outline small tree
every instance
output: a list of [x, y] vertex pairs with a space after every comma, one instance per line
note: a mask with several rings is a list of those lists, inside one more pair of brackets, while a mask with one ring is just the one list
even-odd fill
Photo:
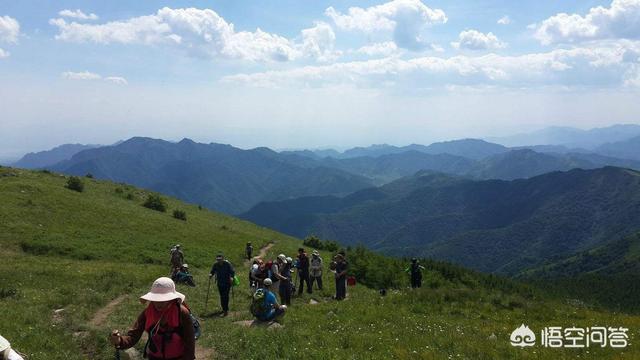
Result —
[[80, 178], [79, 177], [71, 176], [68, 180], [66, 186], [66, 188], [79, 192], [82, 192], [84, 189], [84, 184]]
[[84, 176], [87, 178], [93, 179], [94, 176], [92, 175], [94, 174], [88, 173]]
[[187, 220], [186, 213], [185, 211], [181, 210], [174, 210], [173, 213], [173, 217], [177, 219], [185, 221]]
[[166, 212], [167, 208], [166, 202], [159, 195], [155, 194], [149, 194], [147, 198], [143, 204], [144, 207], [154, 210], [162, 212]]

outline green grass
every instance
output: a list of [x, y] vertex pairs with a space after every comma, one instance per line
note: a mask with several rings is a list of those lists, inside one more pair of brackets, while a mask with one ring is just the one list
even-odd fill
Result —
[[[0, 333], [31, 359], [113, 359], [113, 351], [105, 339], [111, 329], [127, 330], [143, 307], [136, 298], [147, 291], [153, 279], [168, 274], [169, 248], [176, 243], [182, 244], [187, 261], [192, 268], [198, 288], [179, 287], [196, 315], [203, 315], [209, 268], [217, 252], [223, 251], [235, 266], [243, 283], [235, 291], [229, 318], [203, 318], [203, 336], [197, 343], [215, 349], [218, 358], [229, 359], [392, 359], [626, 359], [640, 359], [635, 337], [640, 327], [640, 317], [595, 310], [503, 286], [491, 286], [486, 278], [471, 272], [453, 278], [441, 267], [430, 267], [425, 276], [425, 286], [419, 290], [393, 290], [385, 297], [361, 285], [349, 289], [349, 298], [341, 303], [330, 300], [335, 285], [326, 272], [324, 291], [294, 299], [292, 308], [283, 320], [284, 328], [273, 331], [240, 327], [232, 322], [250, 319], [246, 269], [243, 264], [244, 243], [252, 241], [256, 250], [271, 241], [277, 242], [269, 256], [282, 252], [292, 256], [302, 242], [270, 230], [166, 197], [168, 211], [164, 214], [141, 206], [149, 192], [126, 185], [86, 179], [83, 193], [65, 189], [66, 179], [58, 175], [0, 167], [0, 240], [5, 256], [0, 265]], [[630, 328], [631, 346], [623, 350], [590, 348], [581, 350], [532, 348], [518, 349], [509, 345], [509, 334], [523, 322], [538, 332], [543, 326], [622, 326]], [[98, 309], [122, 294], [130, 295], [101, 326], [93, 327], [87, 324]], [[212, 284], [208, 313], [219, 308], [217, 293]], [[188, 221], [171, 217], [174, 209], [185, 210]], [[317, 305], [307, 305], [311, 297], [321, 302]], [[66, 309], [58, 316], [54, 316], [55, 309]], [[487, 340], [492, 333], [497, 335], [497, 341]], [[325, 252], [322, 257], [327, 261], [331, 255]]]

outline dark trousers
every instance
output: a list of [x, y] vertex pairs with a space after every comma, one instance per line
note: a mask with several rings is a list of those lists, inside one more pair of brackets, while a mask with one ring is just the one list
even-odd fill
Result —
[[304, 284], [306, 281], [307, 287], [307, 293], [311, 294], [312, 293], [312, 289], [309, 277], [309, 273], [307, 272], [300, 272], [299, 275], [299, 285], [298, 294], [301, 295], [304, 289]]
[[346, 295], [346, 277], [342, 277], [340, 278], [336, 278], [336, 298], [337, 300], [341, 300], [345, 299]]
[[411, 287], [414, 288], [420, 288], [421, 286], [422, 281], [422, 277], [413, 275], [412, 277], [411, 275]]
[[291, 301], [291, 285], [290, 281], [286, 281], [286, 282], [281, 280], [279, 287], [279, 292], [281, 303], [285, 305], [289, 306]]
[[310, 279], [310, 286], [308, 287], [312, 288], [315, 280], [317, 283], [319, 291], [320, 290], [322, 290], [322, 276], [311, 276]]
[[226, 284], [222, 285], [218, 284], [218, 288], [220, 296], [220, 300], [223, 312], [228, 312], [229, 308], [229, 295], [231, 287], [232, 286]]

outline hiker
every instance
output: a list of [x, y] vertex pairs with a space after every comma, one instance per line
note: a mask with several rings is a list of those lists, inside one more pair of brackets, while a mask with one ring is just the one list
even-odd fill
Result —
[[246, 246], [245, 253], [246, 251], [247, 260], [251, 260], [252, 257], [253, 247], [251, 242], [248, 242]]
[[322, 275], [323, 261], [318, 251], [314, 250], [312, 253], [312, 257], [310, 261], [310, 288], [313, 288], [314, 281], [317, 282], [318, 288], [320, 290], [322, 290]]
[[229, 293], [233, 283], [233, 277], [235, 276], [235, 272], [230, 262], [225, 259], [223, 254], [219, 253], [216, 257], [216, 262], [212, 266], [209, 276], [210, 280], [215, 275], [220, 296], [220, 300], [223, 312], [220, 316], [224, 317], [228, 315], [229, 305]]
[[279, 280], [279, 287], [278, 289], [280, 297], [281, 302], [285, 305], [290, 306], [291, 296], [291, 265], [284, 254], [280, 254], [277, 258], [278, 267], [279, 271], [276, 276]]
[[264, 280], [264, 287], [260, 288], [254, 293], [250, 309], [251, 313], [260, 321], [270, 321], [283, 317], [288, 306], [278, 304], [276, 297], [271, 290], [273, 282], [268, 278]]
[[260, 259], [256, 259], [257, 263], [252, 267], [251, 276], [252, 281], [254, 284], [255, 289], [259, 288], [263, 286], [263, 282], [268, 276], [268, 270], [264, 261]]
[[14, 350], [11, 347], [10, 342], [6, 339], [4, 337], [0, 336], [0, 360], [24, 360], [23, 357]]
[[405, 272], [410, 273], [411, 288], [420, 288], [422, 283], [422, 271], [426, 268], [420, 265], [417, 258], [412, 258], [410, 266], [406, 270], [405, 268]]
[[174, 359], [187, 360], [195, 360], [195, 332], [189, 309], [184, 302], [185, 296], [175, 290], [175, 284], [170, 278], [162, 277], [155, 280], [149, 292], [139, 298], [142, 304], [146, 304], [146, 308], [142, 311], [133, 325], [124, 336], [117, 330], [112, 330], [109, 341], [118, 349], [127, 349], [132, 347], [138, 342], [145, 331], [149, 334], [144, 350], [144, 355], [150, 360]]
[[298, 254], [297, 258], [298, 262], [298, 270], [299, 282], [298, 295], [300, 296], [304, 289], [304, 284], [306, 281], [307, 287], [307, 293], [311, 294], [312, 290], [309, 277], [309, 259], [303, 247], [298, 249]]
[[175, 269], [180, 269], [182, 266], [184, 262], [184, 255], [181, 249], [181, 245], [177, 244], [171, 251], [171, 258], [170, 262], [171, 262], [172, 269], [175, 273]]
[[182, 266], [175, 274], [176, 275], [172, 276], [172, 280], [177, 283], [183, 283], [188, 285], [189, 286], [194, 287], [196, 286], [192, 275], [190, 274], [188, 264], [184, 263]]
[[345, 299], [346, 295], [346, 283], [348, 264], [343, 253], [339, 253], [334, 257], [335, 265], [335, 271], [336, 291], [335, 300], [341, 300]]

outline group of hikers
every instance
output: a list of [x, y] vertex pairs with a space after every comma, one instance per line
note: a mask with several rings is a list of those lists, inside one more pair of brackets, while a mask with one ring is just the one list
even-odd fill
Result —
[[[193, 278], [184, 262], [184, 255], [179, 244], [171, 248], [171, 277], [161, 277], [154, 281], [149, 292], [139, 298], [142, 304], [146, 304], [145, 309], [141, 312], [131, 328], [123, 335], [117, 330], [112, 330], [109, 340], [118, 350], [133, 347], [141, 338], [142, 334], [146, 331], [148, 335], [143, 354], [150, 360], [195, 360], [195, 341], [199, 335], [199, 325], [185, 301], [185, 295], [176, 290], [176, 282], [194, 286]], [[258, 257], [252, 258], [253, 246], [248, 242], [245, 250], [247, 259], [252, 261], [248, 276], [251, 293], [250, 313], [259, 321], [266, 322], [275, 321], [284, 316], [291, 303], [292, 294], [297, 290], [298, 295], [302, 295], [306, 283], [306, 292], [312, 295], [315, 282], [318, 289], [322, 290], [323, 261], [318, 251], [314, 250], [309, 258], [304, 248], [299, 248], [295, 260], [280, 253], [274, 260], [266, 261]], [[226, 317], [229, 312], [229, 294], [233, 287], [239, 284], [239, 280], [232, 265], [220, 252], [209, 273], [209, 287], [214, 276], [218, 289], [222, 310], [219, 316]], [[336, 292], [334, 298], [339, 301], [345, 299], [346, 295], [348, 265], [344, 251], [340, 251], [329, 265], [329, 269], [334, 273]], [[415, 288], [420, 287], [422, 278], [421, 273], [424, 268], [413, 258], [411, 264], [406, 270], [411, 276], [411, 286]], [[205, 310], [209, 295], [208, 288]], [[280, 298], [279, 302], [276, 296], [276, 290]]]

